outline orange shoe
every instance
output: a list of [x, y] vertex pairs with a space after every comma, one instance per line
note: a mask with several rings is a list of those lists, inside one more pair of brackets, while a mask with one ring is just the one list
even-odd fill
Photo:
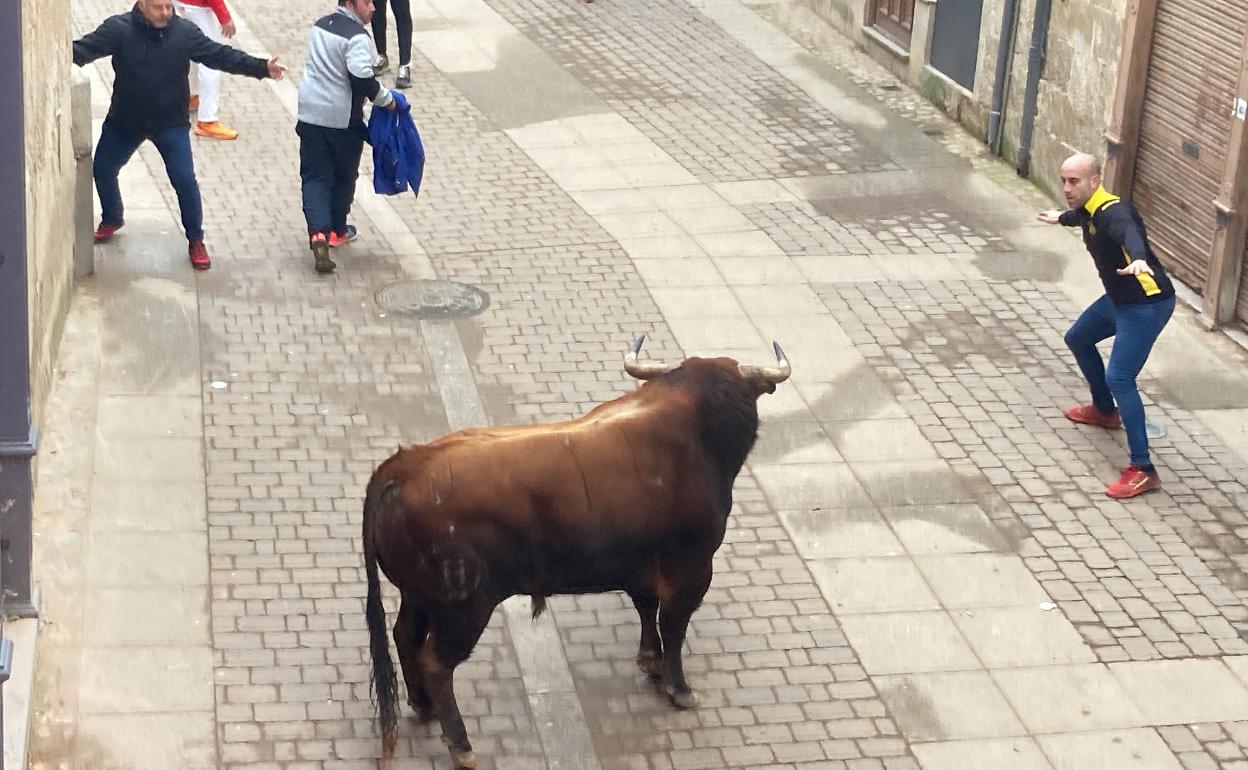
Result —
[[346, 232], [342, 234], [331, 232], [328, 239], [329, 246], [332, 248], [337, 248], [355, 240], [358, 236], [357, 228], [353, 225], [347, 225]]
[[238, 136], [238, 132], [219, 121], [205, 122], [200, 121], [196, 123], [194, 130], [196, 134], [203, 137], [222, 140], [235, 140]]
[[1110, 429], [1118, 429], [1122, 427], [1121, 418], [1117, 410], [1107, 415], [1103, 413], [1094, 405], [1081, 405], [1072, 407], [1065, 412], [1065, 416], [1074, 423], [1085, 424]]
[[188, 101], [188, 106], [189, 110], [198, 110], [200, 103], [200, 98], [198, 94], [192, 94]]
[[1124, 469], [1118, 481], [1110, 483], [1106, 488], [1107, 496], [1117, 499], [1131, 498], [1149, 491], [1155, 490], [1161, 487], [1159, 476], [1156, 472], [1149, 473], [1135, 466], [1130, 466]]

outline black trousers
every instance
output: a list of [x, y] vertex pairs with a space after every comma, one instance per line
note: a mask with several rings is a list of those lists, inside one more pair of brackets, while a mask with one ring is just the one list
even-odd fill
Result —
[[[388, 0], [393, 9], [396, 22], [400, 65], [410, 63], [413, 29], [413, 25], [410, 8], [410, 0]], [[386, 54], [386, 31], [387, 27], [386, 14], [387, 0], [375, 0], [375, 10], [371, 23], [375, 44], [379, 54]]]
[[300, 169], [303, 209], [309, 234], [334, 232], [341, 235], [346, 233], [348, 215], [354, 195], [365, 137], [364, 128], [360, 126], [338, 129], [297, 122], [296, 132], [300, 139]]

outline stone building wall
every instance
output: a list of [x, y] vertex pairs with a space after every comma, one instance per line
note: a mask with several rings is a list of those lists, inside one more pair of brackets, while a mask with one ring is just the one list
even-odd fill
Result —
[[[1048, 192], [1057, 195], [1056, 174], [1062, 159], [1074, 151], [1088, 151], [1103, 157], [1105, 145], [1103, 136], [1111, 118], [1127, 0], [1055, 0], [1052, 4], [1045, 71], [1040, 84], [1032, 148], [1032, 179]], [[800, 0], [908, 81], [977, 136], [985, 139], [991, 102], [1004, 4], [1003, 0], [984, 0], [974, 87], [967, 91], [927, 68], [928, 33], [939, 1], [917, 0], [914, 37], [910, 50], [911, 62], [899, 66], [895, 55], [863, 33], [871, 0]], [[1017, 158], [1022, 108], [1036, 0], [1020, 0], [1004, 112], [1003, 155], [1011, 163]]]
[[[1052, 5], [1044, 73], [1039, 89], [1031, 157], [1032, 180], [1058, 198], [1057, 172], [1062, 160], [1074, 152], [1089, 152], [1103, 158], [1105, 149], [1104, 134], [1111, 120], [1127, 0], [1055, 0]], [[1016, 161], [1028, 59], [1036, 0], [1022, 0], [1004, 114], [1003, 155], [1010, 162]], [[985, 122], [991, 99], [1003, 3], [986, 0], [981, 34], [980, 71], [975, 90], [976, 101], [984, 105]]]
[[50, 389], [62, 324], [68, 309], [73, 285], [73, 233], [75, 163], [70, 133], [71, 31], [69, 0], [22, 0], [24, 119], [26, 142], [26, 201], [32, 415], [35, 426], [41, 425], [43, 407]]

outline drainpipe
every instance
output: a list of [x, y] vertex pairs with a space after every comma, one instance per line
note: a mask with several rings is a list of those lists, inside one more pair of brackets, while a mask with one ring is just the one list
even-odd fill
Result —
[[1017, 28], [1017, 11], [1019, 0], [1006, 0], [1003, 12], [1001, 31], [997, 52], [995, 77], [991, 99], [988, 127], [988, 141], [990, 152], [995, 156], [1001, 155], [1001, 141], [1003, 130], [1003, 111], [1007, 89], [1007, 83], [1010, 71]]
[[1024, 98], [1017, 171], [1020, 176], [1029, 176], [1031, 147], [1037, 108], [1039, 82], [1045, 65], [1047, 37], [1052, 0], [1037, 0], [1028, 59], [1028, 67]]
[[0, 25], [0, 71], [16, 75], [0, 78], [0, 167], [11, 170], [0, 175], [0, 331], [0, 432], [0, 559], [3, 563], [3, 608], [6, 615], [35, 616], [31, 587], [31, 545], [32, 459], [36, 452], [37, 430], [32, 426], [30, 404], [30, 363], [25, 168], [21, 2], [10, 10], [20, 15]]
[[22, 2], [9, 7], [7, 21], [0, 25], [0, 71], [11, 74], [0, 79], [0, 167], [11, 170], [0, 174], [0, 331], [0, 427], [0, 586], [3, 590], [0, 618], [0, 726], [3, 722], [2, 685], [10, 670], [12, 643], [3, 639], [2, 615], [33, 612], [30, 577], [32, 490], [31, 460], [35, 453], [36, 433], [30, 422], [28, 292], [23, 90]]

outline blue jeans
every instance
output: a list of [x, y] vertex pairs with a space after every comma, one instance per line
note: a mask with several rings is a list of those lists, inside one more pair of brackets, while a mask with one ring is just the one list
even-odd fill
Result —
[[130, 134], [118, 130], [105, 120], [95, 153], [93, 174], [101, 204], [101, 219], [103, 223], [120, 224], [124, 219], [124, 208], [118, 182], [118, 174], [145, 140], [151, 140], [163, 159], [168, 177], [176, 192], [184, 230], [189, 241], [203, 239], [203, 215], [201, 195], [195, 173], [188, 126], [178, 126], [160, 130], [150, 134]]
[[[1117, 305], [1106, 294], [1089, 306], [1065, 335], [1065, 339], [1090, 387], [1093, 403], [1103, 414], [1113, 413], [1116, 404], [1127, 435], [1131, 465], [1146, 466], [1150, 464], [1143, 405], [1135, 382], [1156, 340], [1172, 315], [1176, 303], [1174, 295], [1158, 301]], [[1103, 362], [1095, 344], [1111, 336], [1115, 338], [1107, 368]]]

